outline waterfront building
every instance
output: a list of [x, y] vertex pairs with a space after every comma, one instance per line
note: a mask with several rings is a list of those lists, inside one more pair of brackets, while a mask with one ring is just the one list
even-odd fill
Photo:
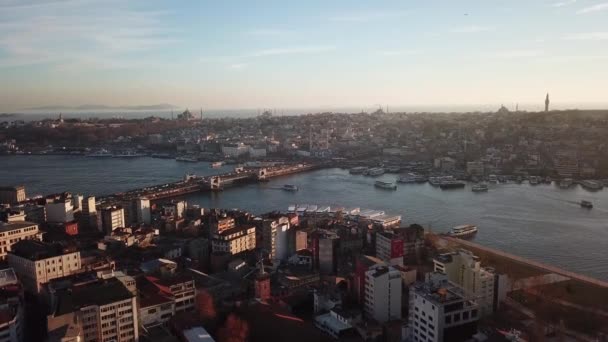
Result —
[[39, 293], [42, 285], [48, 283], [50, 280], [67, 276], [81, 272], [82, 268], [80, 254], [80, 252], [73, 249], [65, 249], [58, 245], [54, 245], [34, 240], [23, 240], [15, 244], [7, 255], [8, 263], [14, 270], [21, 280], [25, 289], [33, 293]]
[[24, 340], [25, 314], [25, 306], [23, 289], [13, 269], [10, 268], [1, 270], [0, 271], [0, 342], [19, 342]]
[[7, 254], [12, 248], [14, 244], [22, 240], [32, 239], [41, 241], [43, 233], [39, 229], [38, 224], [32, 222], [24, 221], [22, 222], [16, 222], [6, 223], [0, 222], [0, 260], [5, 260]]
[[245, 251], [252, 250], [256, 247], [255, 227], [251, 226], [238, 226], [234, 228], [224, 230], [220, 233], [213, 234], [212, 243], [212, 252], [226, 252], [232, 255], [240, 253]]
[[130, 290], [116, 277], [72, 286], [55, 293], [55, 298], [51, 313], [47, 318], [47, 329], [52, 341], [81, 341], [86, 342], [101, 341], [134, 342], [139, 340], [138, 314], [136, 298]]
[[409, 297], [408, 335], [406, 341], [422, 341], [437, 342], [452, 341], [456, 342], [467, 341], [477, 332], [477, 324], [480, 315], [477, 304], [466, 296], [460, 287], [453, 283], [448, 281], [444, 274], [430, 273], [425, 282], [417, 282], [410, 287]]
[[151, 223], [151, 217], [150, 200], [146, 198], [139, 198], [136, 200], [136, 204], [137, 212], [136, 210], [137, 218], [137, 222], [140, 224], [150, 225]]
[[250, 148], [249, 146], [242, 143], [238, 143], [234, 144], [225, 144], [221, 146], [221, 151], [225, 156], [234, 158], [239, 157], [246, 154], [250, 152]]
[[384, 265], [374, 265], [365, 274], [365, 301], [364, 303], [365, 317], [376, 321], [382, 323], [394, 320], [399, 320], [402, 316], [401, 312], [402, 282], [401, 273], [393, 267]]
[[17, 204], [26, 200], [25, 188], [22, 184], [18, 186], [8, 186], [0, 187], [0, 204]]
[[107, 234], [111, 234], [112, 231], [118, 228], [125, 228], [125, 222], [124, 211], [122, 207], [116, 206], [111, 206], [104, 208], [100, 211], [98, 226], [101, 231]]

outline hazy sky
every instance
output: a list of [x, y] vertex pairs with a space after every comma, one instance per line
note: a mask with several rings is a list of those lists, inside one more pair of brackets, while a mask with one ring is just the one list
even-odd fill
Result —
[[17, 110], [33, 106], [98, 104], [111, 105], [136, 105], [168, 103], [195, 108], [319, 107], [324, 106], [424, 105], [524, 103], [542, 103], [546, 92], [550, 92], [554, 103], [575, 103], [592, 106], [608, 102], [608, 1], [604, 0], [485, 0], [317, 1], [259, 0], [228, 1], [28, 0], [0, 0], [0, 111]]

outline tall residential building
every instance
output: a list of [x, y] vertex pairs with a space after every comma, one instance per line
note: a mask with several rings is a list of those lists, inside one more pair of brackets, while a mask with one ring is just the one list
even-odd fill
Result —
[[151, 217], [150, 200], [146, 198], [139, 198], [136, 200], [137, 216], [137, 222], [141, 224], [151, 225]]
[[433, 273], [427, 275], [426, 282], [418, 282], [410, 287], [409, 296], [408, 336], [407, 341], [441, 342], [448, 341], [460, 342], [469, 340], [477, 331], [477, 322], [480, 316], [477, 304], [467, 298], [461, 288], [447, 280], [444, 274]]
[[81, 211], [81, 222], [82, 226], [87, 228], [91, 230], [97, 230], [97, 218], [96, 201], [94, 196], [88, 196], [83, 199]]
[[25, 201], [26, 199], [25, 187], [21, 185], [17, 186], [0, 187], [0, 204], [16, 204]]
[[16, 222], [6, 223], [0, 222], [0, 260], [5, 260], [8, 252], [11, 251], [13, 245], [19, 241], [31, 239], [36, 240], [42, 240], [43, 233], [39, 229], [38, 224], [31, 222], [23, 221], [25, 222]]
[[319, 273], [329, 275], [337, 273], [338, 260], [339, 238], [337, 234], [328, 232], [318, 237], [318, 261]]
[[227, 252], [233, 255], [246, 251], [255, 249], [256, 245], [255, 227], [249, 226], [237, 226], [237, 227], [225, 230], [220, 233], [213, 234], [212, 241], [212, 252]]
[[52, 312], [47, 318], [47, 327], [49, 335], [53, 337], [53, 341], [72, 341], [95, 342], [109, 341], [124, 342], [135, 342], [139, 340], [137, 303], [135, 295], [117, 278], [110, 278], [72, 286], [56, 293]]
[[367, 318], [376, 320], [378, 322], [383, 323], [388, 321], [401, 319], [402, 315], [402, 306], [401, 302], [402, 294], [402, 281], [401, 274], [398, 270], [391, 266], [379, 265], [375, 265], [368, 270], [365, 274], [365, 298], [364, 311]]
[[24, 329], [25, 323], [24, 318], [25, 306], [23, 289], [16, 275], [12, 268], [0, 270], [0, 342], [20, 342], [24, 340]]
[[74, 221], [74, 209], [72, 199], [71, 197], [61, 197], [63, 198], [58, 198], [46, 203], [45, 206], [47, 222], [56, 224]]
[[53, 279], [64, 277], [72, 274], [81, 272], [82, 266], [81, 264], [80, 251], [65, 249], [60, 246], [33, 240], [24, 240], [15, 244], [8, 255], [8, 262], [15, 272], [20, 278], [25, 289], [33, 293], [38, 293], [44, 284]]
[[484, 316], [492, 313], [498, 308], [499, 302], [504, 298], [499, 298], [498, 281], [499, 278], [493, 269], [481, 267], [479, 259], [471, 251], [461, 249], [452, 253], [441, 254], [433, 260], [434, 264], [434, 271], [446, 274], [448, 280], [460, 286], [468, 297], [475, 300], [478, 304], [481, 315]]
[[397, 235], [390, 231], [376, 232], [376, 238], [375, 242], [376, 246], [376, 256], [380, 259], [384, 261], [393, 265], [403, 265], [403, 254], [404, 250], [403, 245], [404, 245], [403, 240], [401, 236]]
[[288, 256], [288, 231], [290, 227], [288, 217], [281, 217], [277, 219], [264, 219], [262, 225], [263, 247], [268, 253], [271, 260], [285, 260]]
[[109, 234], [116, 229], [125, 227], [125, 222], [124, 211], [122, 207], [113, 206], [101, 209], [99, 217], [100, 224], [98, 224], [100, 231]]

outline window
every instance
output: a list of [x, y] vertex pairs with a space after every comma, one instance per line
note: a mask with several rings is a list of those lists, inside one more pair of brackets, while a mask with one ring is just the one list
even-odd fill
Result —
[[477, 317], [478, 311], [479, 310], [475, 309], [473, 311], [472, 309], [471, 315], [473, 318]]
[[460, 320], [460, 313], [456, 313], [455, 315], [454, 313], [454, 322], [459, 322]]
[[445, 322], [446, 324], [450, 324], [452, 321], [452, 316], [445, 316]]
[[463, 312], [462, 316], [463, 320], [465, 320], [469, 319], [469, 312]]

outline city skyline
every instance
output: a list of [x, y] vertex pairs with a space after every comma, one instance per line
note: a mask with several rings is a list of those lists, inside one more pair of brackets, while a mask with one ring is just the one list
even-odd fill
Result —
[[546, 92], [551, 94], [551, 108], [600, 108], [606, 106], [601, 80], [607, 77], [608, 41], [608, 1], [513, 1], [488, 4], [480, 1], [424, 3], [390, 1], [375, 3], [337, 1], [330, 4], [316, 1], [288, 5], [272, 1], [262, 4], [239, 2], [228, 4], [205, 2], [182, 2], [178, 4], [84, 0], [23, 2], [0, 0], [0, 71], [4, 81], [0, 87], [0, 111], [14, 111], [43, 106], [77, 106], [91, 104], [114, 106], [131, 106], [169, 103], [180, 107], [224, 109], [251, 108], [372, 108], [381, 104], [393, 107], [424, 106], [493, 106], [503, 104], [528, 110], [542, 110]]

